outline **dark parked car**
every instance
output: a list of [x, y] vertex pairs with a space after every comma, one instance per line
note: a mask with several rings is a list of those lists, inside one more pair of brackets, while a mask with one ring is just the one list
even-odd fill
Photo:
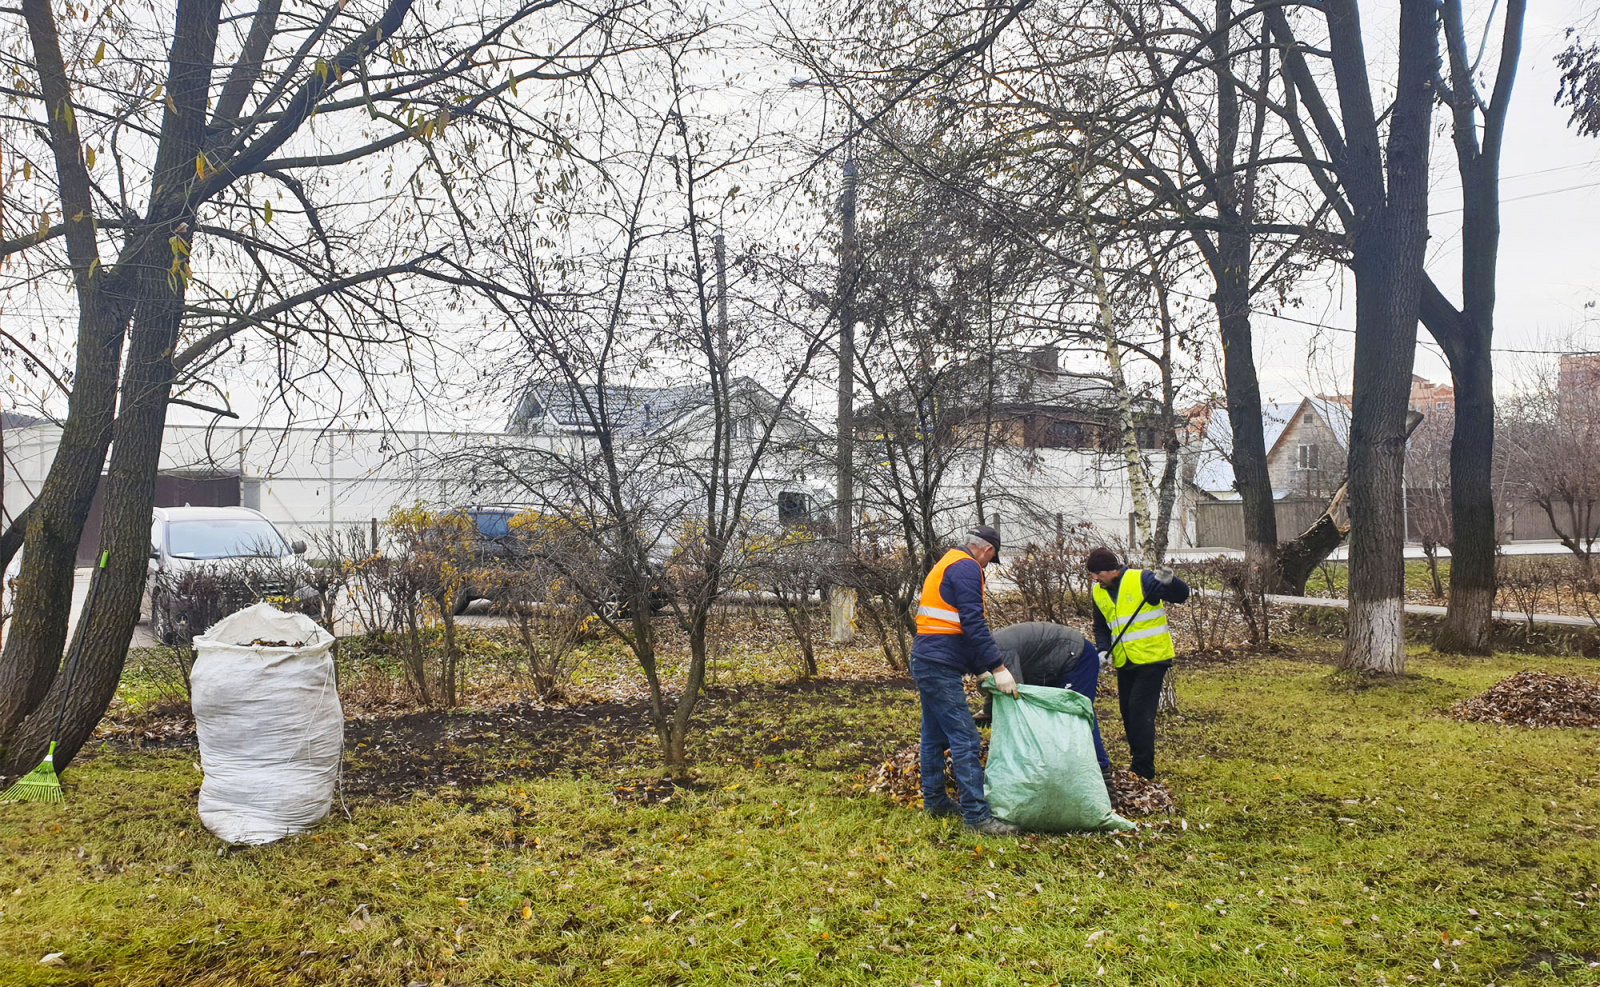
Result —
[[[473, 548], [475, 565], [480, 568], [515, 565], [526, 558], [530, 548], [527, 539], [517, 534], [510, 523], [512, 518], [529, 509], [512, 506], [486, 505], [460, 507], [455, 510], [472, 521], [478, 536]], [[492, 598], [493, 587], [469, 583], [463, 586], [456, 603], [456, 613], [464, 613], [475, 599]]]

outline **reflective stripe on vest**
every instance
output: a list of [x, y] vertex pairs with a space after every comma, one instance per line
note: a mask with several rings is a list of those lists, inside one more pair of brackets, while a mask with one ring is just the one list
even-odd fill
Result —
[[1128, 662], [1139, 664], [1151, 663], [1174, 658], [1175, 651], [1168, 627], [1165, 607], [1159, 603], [1152, 607], [1147, 605], [1139, 609], [1144, 600], [1142, 585], [1142, 570], [1126, 569], [1122, 575], [1115, 600], [1097, 583], [1092, 590], [1092, 598], [1111, 629], [1114, 644], [1112, 658], [1113, 664], [1119, 667]]
[[[917, 634], [950, 635], [962, 633], [958, 611], [942, 598], [940, 589], [945, 571], [951, 564], [963, 560], [973, 560], [970, 555], [959, 549], [950, 549], [936, 564], [925, 578], [915, 618]], [[980, 586], [983, 586], [983, 575], [980, 568]]]

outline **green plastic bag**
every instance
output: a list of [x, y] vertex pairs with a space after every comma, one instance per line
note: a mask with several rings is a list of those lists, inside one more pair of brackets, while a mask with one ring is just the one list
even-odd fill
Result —
[[[1093, 701], [1072, 690], [1019, 684], [1019, 699], [995, 695], [988, 757], [985, 767], [985, 795], [994, 816], [1029, 831], [1054, 833], [1075, 832], [1111, 832], [1135, 829], [1135, 824], [1113, 812], [1096, 758], [1091, 727], [1094, 718]], [[999, 692], [989, 679], [982, 684], [988, 692]]]

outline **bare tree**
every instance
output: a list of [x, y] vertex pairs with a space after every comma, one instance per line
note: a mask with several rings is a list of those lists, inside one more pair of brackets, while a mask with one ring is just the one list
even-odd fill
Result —
[[[1460, 0], [1447, 0], [1439, 5], [1449, 74], [1439, 74], [1434, 86], [1451, 114], [1452, 136], [1462, 188], [1462, 236], [1461, 305], [1452, 304], [1431, 278], [1424, 283], [1420, 312], [1422, 320], [1444, 352], [1451, 368], [1455, 401], [1450, 477], [1452, 556], [1448, 613], [1435, 643], [1440, 650], [1479, 653], [1489, 651], [1495, 590], [1496, 532], [1492, 477], [1495, 431], [1492, 352], [1499, 231], [1499, 169], [1505, 124], [1519, 61], [1526, 1], [1508, 0], [1492, 91], [1485, 96], [1477, 82], [1486, 44], [1469, 56], [1469, 27]], [[1484, 43], [1492, 26], [1492, 22], [1483, 26]]]
[[1509, 402], [1502, 429], [1507, 439], [1507, 473], [1510, 490], [1538, 508], [1545, 516], [1557, 539], [1573, 556], [1585, 579], [1595, 578], [1596, 545], [1600, 543], [1600, 392], [1587, 380], [1580, 387], [1576, 374], [1570, 387], [1561, 387], [1558, 381], [1547, 378]]
[[1451, 444], [1456, 427], [1452, 415], [1435, 413], [1428, 416], [1412, 435], [1406, 459], [1407, 503], [1408, 524], [1419, 540], [1428, 564], [1434, 598], [1441, 599], [1445, 596], [1439, 568], [1439, 549], [1444, 548], [1452, 553], [1452, 589], [1454, 585], [1453, 513], [1451, 507]]
[[[988, 210], [1044, 259], [1056, 290], [1093, 314], [1054, 316], [1084, 342], [1092, 326], [1108, 365], [1106, 376], [1115, 396], [1137, 391], [1119, 365], [1140, 352], [1129, 344], [1129, 299], [1110, 275], [1117, 266], [1134, 271], [1138, 254], [1163, 260], [1138, 308], [1144, 321], [1161, 325], [1164, 356], [1144, 353], [1161, 376], [1164, 407], [1173, 395], [1171, 303], [1174, 267], [1188, 277], [1191, 260], [1171, 264], [1175, 245], [1151, 234], [1178, 235], [1217, 285], [1210, 298], [1221, 328], [1238, 483], [1246, 502], [1248, 542], [1261, 577], [1275, 583], [1276, 527], [1264, 445], [1250, 325], [1252, 299], [1284, 302], [1304, 264], [1338, 250], [1337, 239], [1319, 230], [1327, 208], [1294, 188], [1306, 160], [1288, 134], [1293, 116], [1268, 91], [1281, 83], [1260, 10], [1194, 9], [1179, 3], [1084, 2], [985, 12], [929, 9], [911, 36], [901, 30], [907, 13], [852, 12], [855, 68], [835, 72], [864, 129], [896, 149], [931, 182], [949, 181], [937, 158], [919, 154], [919, 145], [891, 141], [884, 125], [912, 103], [937, 123], [940, 144], [969, 138], [989, 149], [979, 179], [950, 184], [953, 192]], [[1138, 448], [1127, 407], [1121, 407], [1121, 464], [1135, 493], [1136, 526], [1148, 554], [1159, 557], [1165, 526], [1152, 519], [1175, 493], [1177, 432], [1170, 408], [1161, 431], [1168, 455], [1159, 483]]]
[[[1427, 182], [1437, 51], [1437, 14], [1425, 0], [1401, 0], [1394, 101], [1382, 118], [1375, 106], [1356, 0], [1334, 0], [1321, 7], [1328, 47], [1314, 48], [1301, 41], [1285, 7], [1268, 8], [1267, 15], [1304, 112], [1313, 125], [1342, 202], [1341, 215], [1351, 238], [1351, 263], [1357, 290], [1356, 344], [1348, 482], [1351, 530], [1349, 631], [1343, 659], [1348, 668], [1390, 674], [1404, 672], [1403, 468], [1409, 399], [1427, 232]], [[1315, 73], [1308, 58], [1326, 59], [1328, 73]], [[1337, 104], [1331, 103], [1321, 88], [1329, 83], [1337, 90]]]
[[[803, 298], [782, 300], [777, 253], [729, 235], [729, 276], [719, 280], [712, 243], [740, 190], [735, 167], [760, 155], [762, 135], [734, 130], [721, 96], [698, 91], [687, 78], [714, 57], [731, 28], [702, 21], [684, 37], [660, 39], [632, 53], [625, 70], [632, 83], [625, 96], [614, 95], [578, 142], [593, 168], [579, 185], [553, 191], [545, 207], [563, 218], [561, 243], [527, 213], [507, 218], [497, 237], [484, 242], [474, 285], [504, 316], [515, 341], [499, 354], [523, 394], [509, 440], [452, 457], [457, 469], [559, 521], [580, 554], [550, 559], [603, 625], [630, 648], [650, 690], [650, 715], [670, 769], [687, 770], [692, 718], [706, 680], [711, 613], [730, 588], [754, 581], [754, 559], [745, 551], [753, 526], [777, 508], [777, 485], [790, 482], [785, 469], [769, 476], [775, 456], [817, 439], [794, 409], [794, 394], [828, 341]], [[663, 676], [659, 618], [676, 620], [690, 648], [684, 682], [674, 698]], [[770, 286], [779, 299], [754, 302]]]
[[[22, 10], [28, 36], [7, 97], [17, 109], [9, 143], [52, 180], [22, 186], [4, 212], [11, 229], [1, 248], [29, 278], [41, 277], [77, 305], [76, 355], [58, 453], [28, 518], [17, 622], [0, 659], [0, 770], [13, 771], [38, 759], [50, 724], [35, 710], [54, 707], [75, 552], [88, 506], [107, 467], [101, 546], [110, 556], [93, 609], [78, 624], [86, 646], [56, 764], [67, 764], [105, 708], [117, 681], [143, 589], [150, 507], [166, 411], [175, 402], [225, 414], [218, 359], [248, 338], [267, 351], [281, 398], [308, 397], [307, 377], [364, 389], [376, 377], [407, 378], [428, 358], [423, 340], [388, 366], [367, 358], [372, 348], [404, 341], [419, 323], [398, 282], [409, 275], [448, 272], [441, 250], [453, 250], [476, 213], [472, 156], [492, 140], [512, 154], [549, 138], [545, 122], [505, 96], [519, 85], [582, 77], [609, 46], [621, 8], [578, 10], [546, 0], [497, 4], [472, 15], [435, 18], [404, 0], [326, 4], [294, 11], [273, 0], [225, 15], [218, 0], [180, 0], [169, 28], [152, 31], [141, 13], [111, 8], [96, 22], [67, 16], [46, 0], [29, 0]], [[386, 181], [376, 161], [394, 165], [389, 191], [370, 194]], [[521, 30], [554, 44], [527, 45]]]

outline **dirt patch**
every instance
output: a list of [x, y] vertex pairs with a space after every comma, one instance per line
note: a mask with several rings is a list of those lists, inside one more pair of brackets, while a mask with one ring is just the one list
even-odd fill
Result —
[[[346, 711], [344, 794], [391, 799], [421, 791], [446, 790], [505, 780], [558, 774], [628, 776], [660, 769], [662, 760], [647, 701], [629, 699], [577, 704], [545, 705], [524, 701], [464, 711]], [[915, 697], [908, 678], [823, 679], [708, 689], [696, 711], [689, 745], [694, 763], [757, 766], [775, 761], [853, 771], [880, 762], [905, 740], [905, 728], [882, 722], [879, 717], [902, 716], [914, 731]], [[128, 748], [194, 747], [194, 721], [185, 710], [167, 710], [159, 717], [102, 721], [95, 736], [113, 746]], [[667, 793], [652, 791], [639, 801], [660, 802]]]
[[1515, 966], [1502, 968], [1502, 972], [1514, 972], [1527, 974], [1546, 973], [1564, 978], [1570, 973], [1600, 969], [1600, 954], [1590, 953], [1570, 953], [1540, 950], [1531, 953]]
[[412, 792], [474, 785], [506, 778], [548, 775], [568, 768], [577, 774], [600, 765], [628, 763], [637, 752], [639, 736], [648, 731], [648, 709], [642, 704], [602, 703], [581, 707], [545, 707], [520, 703], [496, 709], [470, 712], [425, 712], [347, 721], [345, 726], [346, 762], [343, 779], [345, 794], [394, 798]]
[[[418, 713], [349, 721], [346, 725], [347, 761], [344, 776], [345, 793], [393, 799], [414, 792], [565, 773], [576, 776], [623, 771], [628, 775], [660, 767], [661, 756], [646, 702], [610, 702], [576, 706], [513, 705], [486, 711]], [[851, 720], [867, 698], [899, 684], [855, 680], [713, 690], [700, 702], [689, 744], [696, 763], [728, 763], [748, 766], [782, 758], [806, 765], [825, 752], [835, 766], [875, 763], [898, 737]], [[671, 798], [672, 789], [632, 780], [618, 783], [615, 795], [625, 801], [654, 804]]]
[[[864, 776], [866, 790], [884, 795], [896, 803], [909, 808], [922, 808], [919, 745], [910, 745], [897, 751]], [[1124, 816], [1145, 816], [1170, 813], [1175, 806], [1170, 787], [1160, 781], [1147, 781], [1127, 770], [1118, 770], [1113, 773], [1113, 809]], [[946, 787], [954, 801], [957, 797], [948, 752], [946, 758]], [[986, 761], [988, 745], [986, 740], [983, 745], [983, 755]]]
[[1524, 670], [1502, 681], [1483, 693], [1458, 703], [1449, 711], [1454, 718], [1465, 721], [1532, 727], [1600, 727], [1600, 685], [1587, 679]]

